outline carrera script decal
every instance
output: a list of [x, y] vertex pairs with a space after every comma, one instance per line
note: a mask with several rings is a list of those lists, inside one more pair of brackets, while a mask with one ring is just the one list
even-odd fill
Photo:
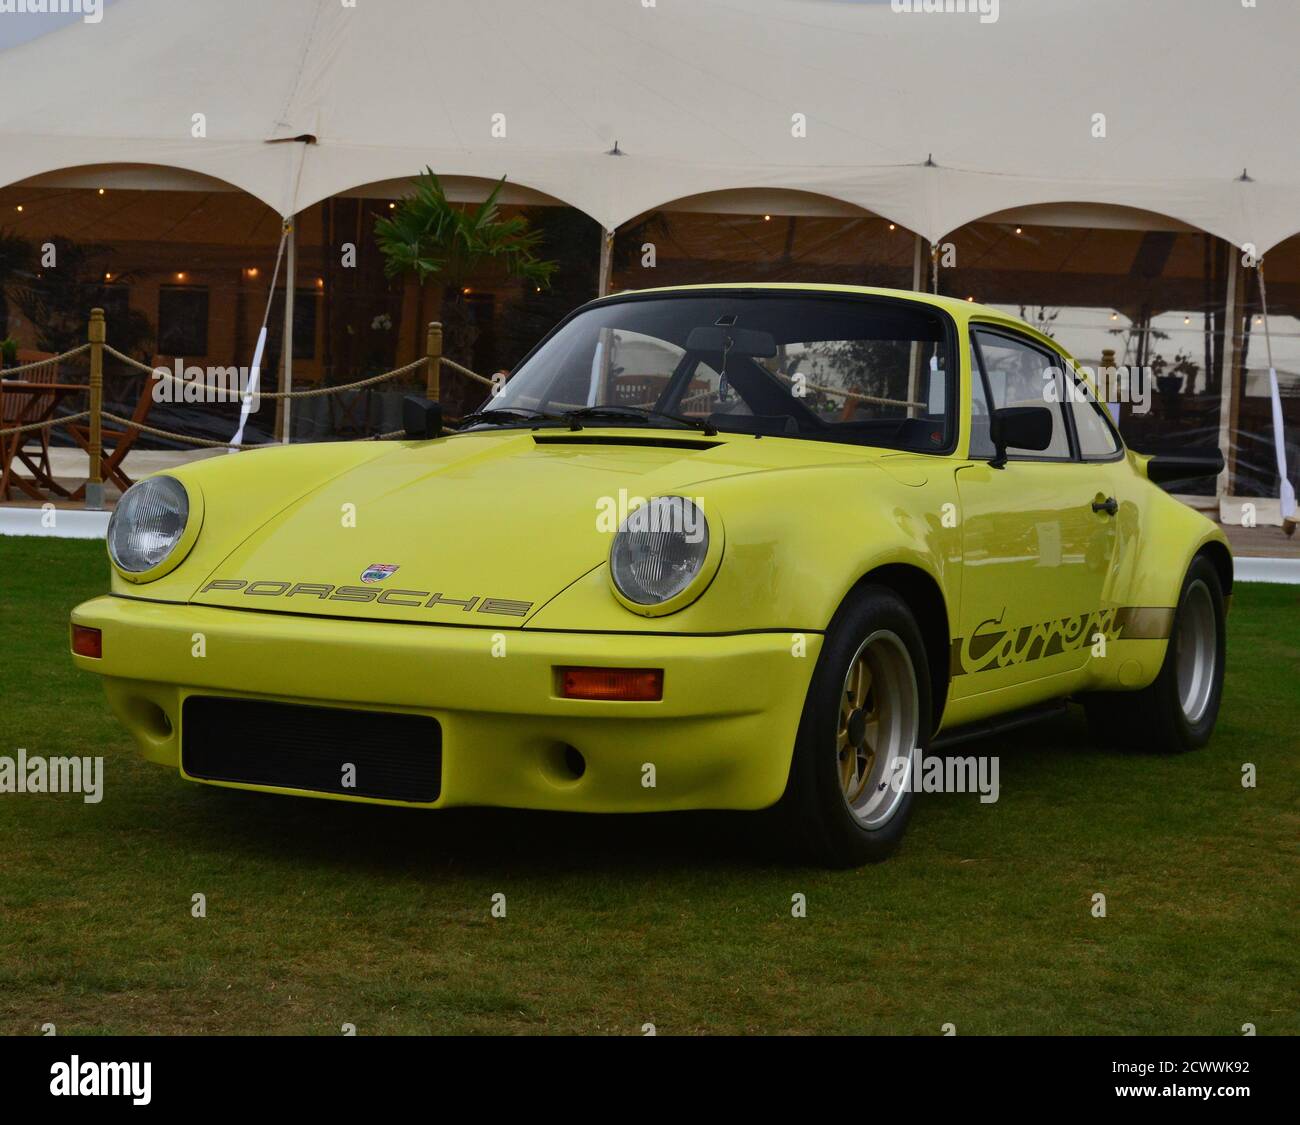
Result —
[[417, 608], [455, 607], [466, 613], [472, 612], [519, 617], [526, 617], [535, 603], [494, 597], [476, 596], [462, 599], [450, 597], [443, 593], [395, 588], [381, 590], [356, 586], [336, 586], [320, 583], [292, 583], [284, 581], [261, 580], [215, 579], [200, 589], [199, 594], [211, 591], [237, 593], [253, 598], [268, 597], [299, 597], [355, 603], [370, 603]]
[[999, 616], [981, 622], [968, 638], [953, 638], [950, 656], [950, 675], [974, 674], [1059, 655], [1091, 646], [1099, 634], [1109, 641], [1124, 639], [1165, 639], [1169, 637], [1174, 612], [1172, 608], [1115, 607], [1023, 626], [1004, 625], [1005, 608]]

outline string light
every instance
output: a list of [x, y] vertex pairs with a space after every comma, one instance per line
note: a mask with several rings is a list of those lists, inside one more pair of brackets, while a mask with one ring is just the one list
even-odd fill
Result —
[[175, 274], [175, 279], [179, 282], [184, 282], [187, 278], [187, 274], [182, 271]]
[[1020, 236], [1023, 232], [1023, 228], [1019, 226], [1015, 228], [1015, 233]]
[[101, 188], [98, 189], [97, 194], [101, 196], [105, 195], [105, 189], [101, 187]]
[[18, 212], [23, 212], [24, 208], [23, 205], [20, 204], [16, 206], [17, 213]]
[[772, 217], [770, 214], [764, 214], [763, 218], [765, 222], [770, 222]]
[[247, 267], [244, 272], [249, 279], [256, 279], [259, 275], [259, 269], [256, 267]]
[[896, 225], [894, 223], [890, 223], [888, 228], [890, 231], [894, 231], [896, 229]]

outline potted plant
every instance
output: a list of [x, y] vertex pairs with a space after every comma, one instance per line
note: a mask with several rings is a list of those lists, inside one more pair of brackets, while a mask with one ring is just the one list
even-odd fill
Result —
[[538, 257], [544, 233], [531, 228], [526, 215], [502, 216], [497, 200], [505, 183], [504, 176], [480, 205], [461, 205], [448, 200], [437, 176], [429, 168], [414, 181], [414, 193], [400, 201], [390, 216], [376, 218], [374, 229], [388, 278], [412, 274], [420, 286], [434, 279], [444, 334], [444, 355], [469, 366], [476, 332], [465, 297], [469, 281], [485, 266], [537, 289], [548, 287], [559, 263]]
[[18, 343], [13, 337], [6, 337], [0, 341], [0, 370], [11, 367], [17, 366]]

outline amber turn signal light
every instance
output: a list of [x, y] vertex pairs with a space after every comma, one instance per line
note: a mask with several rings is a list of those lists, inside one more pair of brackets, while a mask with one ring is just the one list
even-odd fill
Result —
[[628, 701], [657, 701], [663, 698], [663, 669], [639, 669], [584, 667], [562, 667], [558, 668], [561, 696], [576, 699]]
[[72, 628], [72, 652], [77, 655], [93, 658], [102, 658], [102, 633], [100, 629], [74, 624]]

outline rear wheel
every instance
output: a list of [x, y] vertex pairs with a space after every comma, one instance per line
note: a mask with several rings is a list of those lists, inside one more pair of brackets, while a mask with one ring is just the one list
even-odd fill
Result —
[[1132, 749], [1153, 749], [1166, 752], [1183, 752], [1200, 748], [1209, 741], [1216, 722], [1222, 694], [1225, 650], [1225, 621], [1223, 597], [1218, 571], [1204, 555], [1195, 557], [1184, 579], [1162, 668], [1151, 686], [1136, 692], [1094, 694], [1083, 700], [1091, 731], [1098, 743]]
[[844, 867], [885, 859], [899, 844], [911, 815], [913, 796], [909, 782], [913, 757], [928, 744], [930, 721], [930, 685], [923, 643], [913, 615], [900, 597], [888, 588], [873, 586], [859, 590], [844, 604], [829, 630], [808, 693], [786, 791], [779, 808], [793, 842], [802, 855], [831, 866]]

